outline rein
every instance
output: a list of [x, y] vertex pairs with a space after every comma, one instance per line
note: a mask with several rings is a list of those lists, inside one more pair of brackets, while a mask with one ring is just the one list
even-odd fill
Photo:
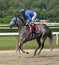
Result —
[[[25, 23], [21, 17], [18, 17], [21, 21], [23, 24], [19, 24], [16, 22], [18, 27], [21, 26], [26, 26]], [[16, 20], [17, 22], [17, 18], [16, 16]]]

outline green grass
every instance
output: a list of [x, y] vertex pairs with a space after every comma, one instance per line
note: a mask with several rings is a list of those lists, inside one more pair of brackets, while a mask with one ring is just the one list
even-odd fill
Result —
[[[36, 40], [31, 40], [33, 41], [26, 42], [26, 44], [24, 44], [23, 48], [29, 48], [34, 49], [32, 48], [37, 48], [38, 44], [37, 44]], [[50, 48], [50, 43], [48, 38], [47, 38], [44, 45], [44, 48]], [[56, 39], [54, 35], [54, 48], [59, 48], [59, 42], [57, 46], [56, 43]]]
[[[4, 37], [0, 37], [0, 50], [4, 50], [15, 49], [16, 47], [16, 36], [6, 36]], [[23, 48], [30, 49], [28, 48], [32, 49], [37, 48], [38, 45], [37, 44], [36, 40], [31, 40], [33, 41], [25, 42], [27, 43], [23, 45]], [[47, 39], [45, 42], [44, 48], [49, 48], [50, 46], [48, 38]], [[58, 47], [55, 43], [56, 42], [55, 39], [55, 35], [54, 37], [54, 47], [59, 48], [59, 44]]]
[[11, 37], [5, 36], [7, 37], [0, 37], [0, 50], [9, 49], [15, 49], [16, 45], [16, 37], [14, 36], [9, 36]]

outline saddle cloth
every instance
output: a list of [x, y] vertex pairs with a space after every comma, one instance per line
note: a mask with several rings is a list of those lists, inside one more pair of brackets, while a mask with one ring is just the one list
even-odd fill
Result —
[[31, 34], [34, 28], [35, 28], [35, 32], [38, 33], [40, 33], [40, 25], [38, 24], [31, 24], [30, 28], [30, 32]]

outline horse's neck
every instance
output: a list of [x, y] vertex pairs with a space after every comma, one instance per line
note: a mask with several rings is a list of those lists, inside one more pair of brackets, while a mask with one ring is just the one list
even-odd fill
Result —
[[19, 33], [21, 30], [25, 25], [25, 24], [22, 19], [18, 17], [17, 21], [18, 25], [17, 25]]
[[18, 25], [20, 25], [24, 26], [25, 24], [25, 23], [22, 18], [18, 17]]
[[20, 26], [22, 25], [18, 26], [18, 30], [22, 31], [20, 30], [25, 26]]

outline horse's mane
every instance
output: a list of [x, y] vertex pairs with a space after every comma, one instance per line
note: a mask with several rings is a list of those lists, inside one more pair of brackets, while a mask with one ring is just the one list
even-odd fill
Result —
[[23, 17], [22, 19], [20, 16], [18, 16], [21, 21], [25, 24], [24, 19], [23, 21]]

